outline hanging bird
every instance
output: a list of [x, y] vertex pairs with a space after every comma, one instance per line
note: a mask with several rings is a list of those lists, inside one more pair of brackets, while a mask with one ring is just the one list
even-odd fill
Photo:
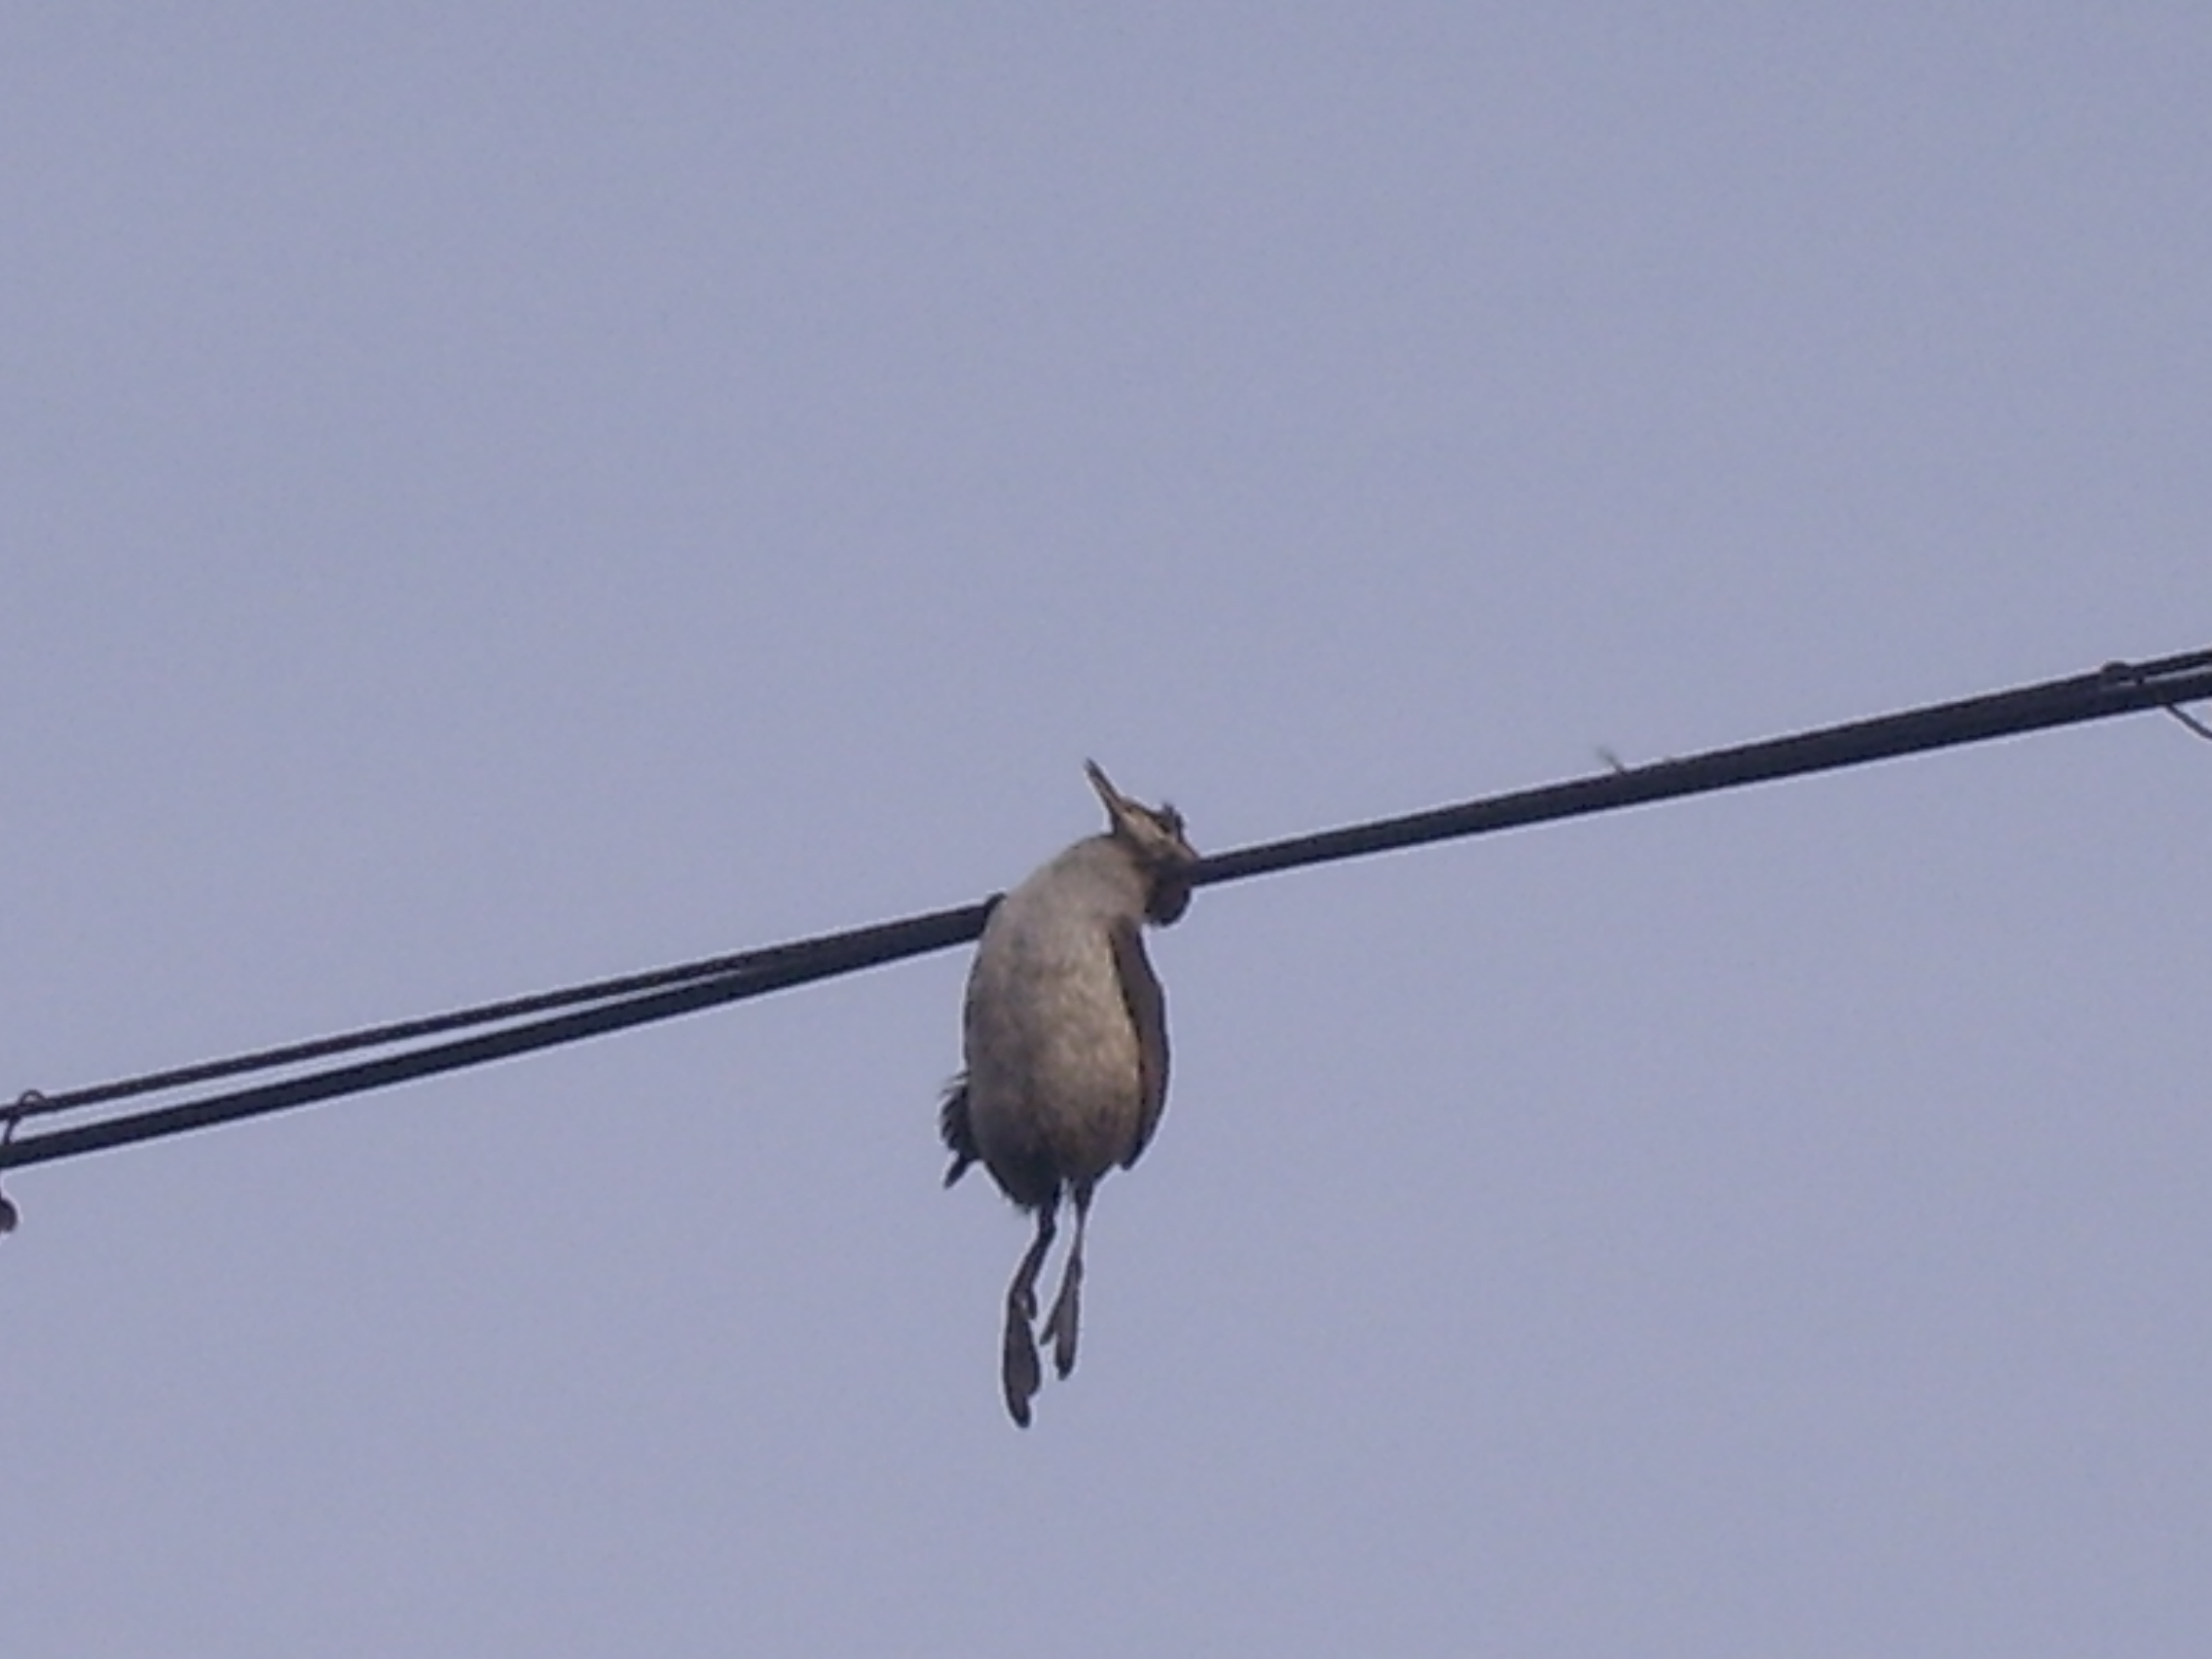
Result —
[[1121, 794], [1094, 761], [1086, 771], [1109, 817], [1107, 831], [1073, 844], [1006, 896], [988, 916], [969, 977], [964, 1014], [965, 1073], [948, 1089], [940, 1114], [941, 1134], [952, 1155], [946, 1187], [980, 1161], [1010, 1199], [1037, 1216], [1036, 1233], [1007, 1293], [1002, 1371], [1007, 1409], [1026, 1428], [1042, 1377], [1035, 1336], [1036, 1281], [1053, 1238], [1063, 1194], [1074, 1201], [1075, 1231], [1056, 1298], [1044, 1324], [1059, 1378], [1075, 1366], [1085, 1227], [1095, 1185], [1114, 1165], [1132, 1166], [1151, 1140], [1164, 1104], [1168, 1065], [1164, 996], [1140, 940], [1143, 922], [1174, 923], [1190, 903], [1189, 871], [1198, 859], [1173, 807], [1151, 808]]

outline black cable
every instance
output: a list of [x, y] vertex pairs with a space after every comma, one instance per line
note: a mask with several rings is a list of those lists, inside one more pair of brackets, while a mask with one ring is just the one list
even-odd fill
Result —
[[55, 1130], [0, 1146], [0, 1169], [45, 1161], [166, 1136], [433, 1075], [674, 1016], [949, 946], [978, 936], [992, 901], [755, 952], [751, 967], [510, 1028], [169, 1106]]
[[418, 1039], [677, 985], [762, 970], [830, 943], [819, 939], [752, 950], [471, 1007], [437, 1015], [395, 1022], [51, 1094], [32, 1093], [4, 1115], [12, 1121], [69, 1111], [201, 1083], [289, 1066], [365, 1049], [388, 1047]]
[[[302, 1105], [554, 1046], [966, 942], [979, 935], [992, 900], [977, 904], [567, 990], [550, 992], [54, 1096], [25, 1095], [13, 1112], [1, 1110], [0, 1169], [47, 1161]], [[1203, 859], [1191, 876], [1200, 885], [1840, 767], [2212, 698], [2212, 648], [2140, 664], [2113, 663], [2095, 673], [1607, 773], [1412, 815], [1259, 845]], [[581, 1003], [598, 1005], [454, 1042], [18, 1139], [13, 1133], [20, 1118], [140, 1092]]]
[[2158, 708], [2178, 711], [2178, 705], [2212, 697], [2212, 648], [2140, 664], [2111, 663], [2098, 672], [1636, 767], [1425, 812], [1261, 845], [1207, 858], [1192, 880], [1200, 885], [1810, 773]]

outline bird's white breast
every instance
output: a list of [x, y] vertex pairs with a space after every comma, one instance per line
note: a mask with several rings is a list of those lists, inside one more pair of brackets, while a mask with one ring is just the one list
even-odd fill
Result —
[[1003, 899], [986, 927], [971, 974], [965, 1018], [971, 1124], [986, 1163], [1049, 1149], [1053, 1163], [1070, 1179], [1093, 1178], [1129, 1154], [1138, 1132], [1142, 1099], [1138, 1042], [1119, 979], [1109, 934], [1114, 923], [1142, 913], [1143, 880], [1120, 852], [1102, 840], [1077, 843]]

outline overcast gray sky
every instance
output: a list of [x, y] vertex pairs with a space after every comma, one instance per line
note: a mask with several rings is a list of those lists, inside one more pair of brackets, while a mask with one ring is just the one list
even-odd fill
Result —
[[[158, 6], [12, 0], [0, 40], [0, 1091], [46, 1088], [979, 899], [1095, 826], [1084, 756], [1218, 848], [1826, 721], [2212, 643], [2212, 9], [2201, 6]], [[1153, 950], [1169, 989], [1178, 1068], [1161, 1137], [1095, 1210], [1082, 1370], [1015, 1432], [995, 1386], [998, 1301], [1027, 1228], [986, 1186], [940, 1192], [935, 1098], [957, 1063], [962, 951], [384, 1095], [12, 1175], [25, 1225], [0, 1248], [0, 1646], [15, 1656], [804, 1654], [2196, 1655], [2212, 1621], [2212, 894], [2204, 856], [2212, 748], [2154, 717], [1206, 891]]]

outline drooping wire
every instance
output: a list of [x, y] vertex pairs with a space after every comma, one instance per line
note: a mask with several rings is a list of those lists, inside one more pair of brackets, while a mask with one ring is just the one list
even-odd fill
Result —
[[[66, 1158], [371, 1089], [678, 1015], [966, 942], [979, 935], [993, 900], [907, 919], [336, 1036], [53, 1095], [25, 1094], [9, 1113], [0, 1144], [0, 1169]], [[1268, 843], [1205, 858], [1190, 875], [1197, 886], [1838, 768], [2158, 708], [2204, 731], [2180, 705], [2212, 698], [2212, 648], [2138, 664], [2113, 663], [2093, 673], [1630, 768], [1609, 756], [1604, 773], [1428, 811]], [[489, 1024], [501, 1029], [161, 1107], [14, 1138], [18, 1120]]]

